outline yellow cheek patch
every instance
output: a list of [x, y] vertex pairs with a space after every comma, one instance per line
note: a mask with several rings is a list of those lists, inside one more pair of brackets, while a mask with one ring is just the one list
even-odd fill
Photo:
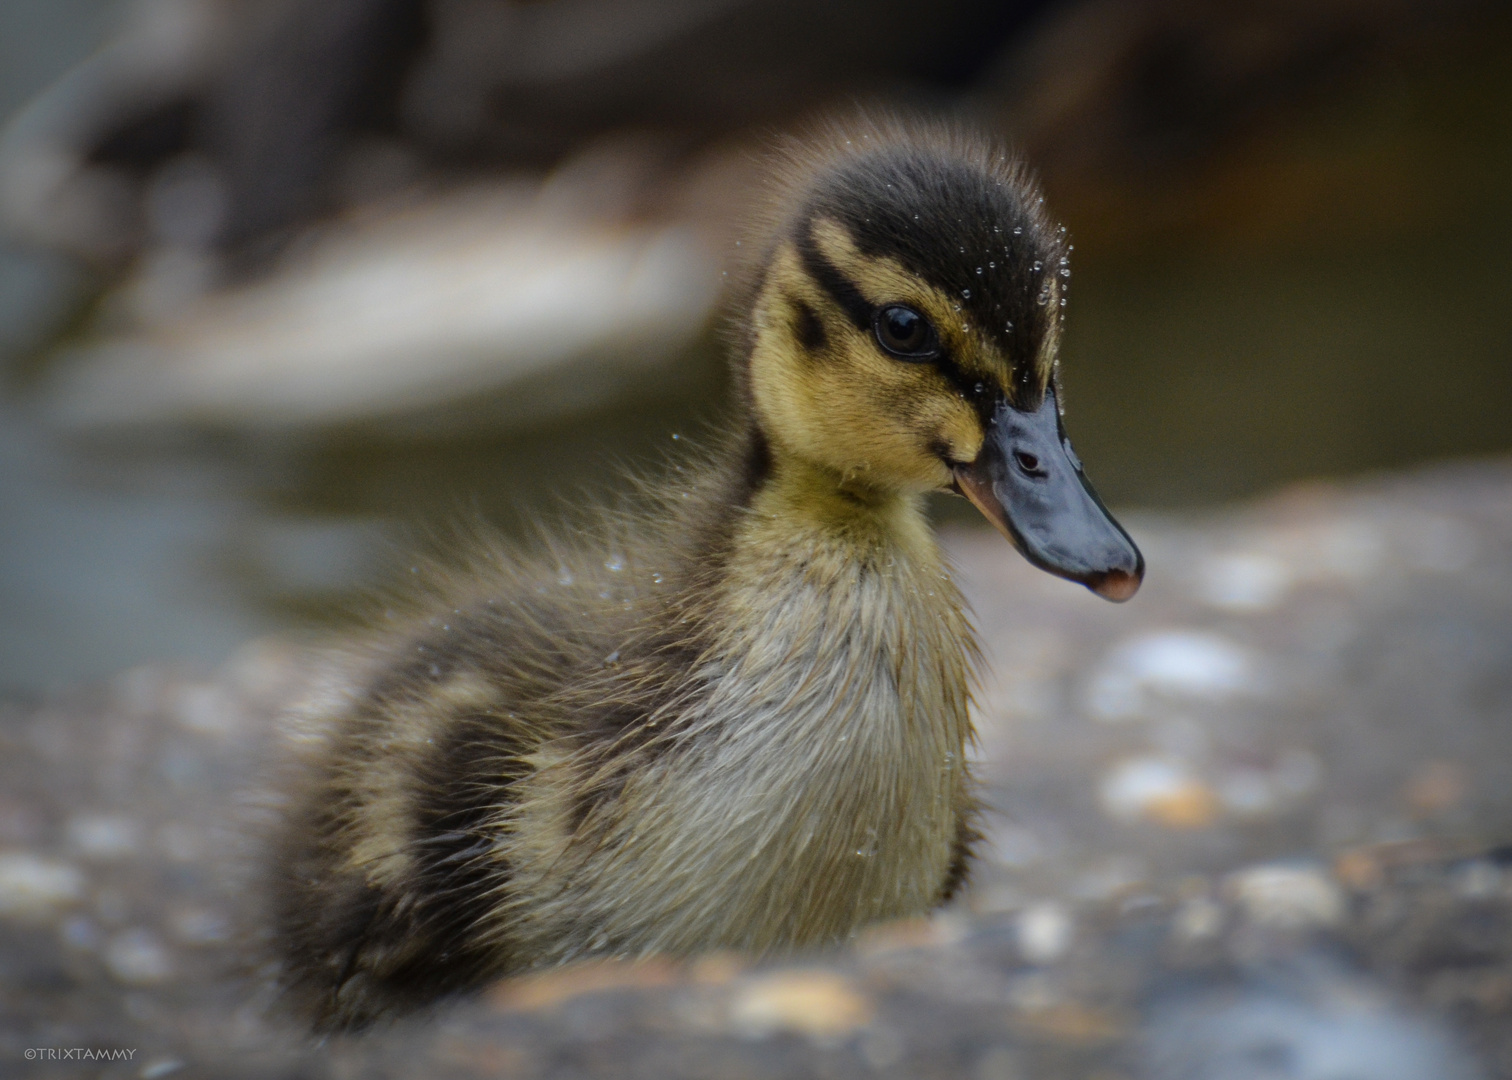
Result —
[[[753, 317], [754, 340], [749, 372], [753, 400], [769, 436], [812, 461], [821, 462], [850, 479], [884, 486], [929, 489], [948, 483], [949, 473], [940, 456], [942, 450], [969, 460], [981, 438], [975, 413], [955, 387], [931, 365], [904, 363], [880, 351], [869, 328], [860, 331], [822, 288], [809, 277], [795, 248], [789, 243], [775, 253]], [[822, 324], [827, 342], [820, 356], [808, 351], [795, 336], [795, 309], [798, 302], [809, 306]]]

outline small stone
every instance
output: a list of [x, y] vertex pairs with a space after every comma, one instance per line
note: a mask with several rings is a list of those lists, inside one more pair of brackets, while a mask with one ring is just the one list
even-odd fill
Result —
[[789, 971], [776, 973], [753, 981], [739, 991], [730, 1006], [730, 1025], [746, 1036], [759, 1038], [782, 1032], [802, 1034], [821, 1042], [835, 1042], [870, 1023], [874, 1013], [874, 1003], [847, 978], [836, 973], [821, 971]]
[[1019, 950], [1026, 961], [1036, 965], [1050, 964], [1064, 957], [1069, 950], [1074, 939], [1075, 927], [1071, 914], [1063, 905], [1053, 902], [1043, 902], [1032, 905], [1019, 915], [1016, 926]]
[[107, 945], [104, 956], [106, 965], [111, 974], [122, 983], [135, 986], [147, 986], [159, 984], [171, 976], [173, 967], [170, 954], [151, 931], [143, 928], [133, 928], [117, 934]]
[[1356, 891], [1363, 892], [1378, 888], [1385, 880], [1384, 868], [1371, 849], [1362, 848], [1344, 852], [1335, 860], [1334, 867], [1335, 876], [1348, 887]]
[[1130, 822], [1145, 820], [1172, 828], [1189, 829], [1210, 825], [1216, 817], [1219, 803], [1215, 792], [1183, 763], [1173, 758], [1152, 755], [1126, 759], [1116, 764], [1104, 777], [1100, 792], [1102, 806], [1115, 819]]
[[1337, 884], [1320, 868], [1303, 865], [1299, 866], [1268, 864], [1237, 871], [1227, 879], [1226, 888], [1242, 907], [1249, 921], [1257, 925], [1283, 930], [1296, 930], [1337, 925], [1345, 915], [1345, 899]]
[[509, 1011], [537, 1012], [554, 1009], [573, 999], [590, 994], [649, 987], [667, 986], [675, 982], [678, 974], [676, 967], [666, 960], [654, 959], [640, 962], [617, 960], [592, 961], [507, 980], [499, 984], [488, 996], [496, 1006]]
[[174, 937], [182, 943], [192, 945], [207, 945], [224, 941], [229, 935], [229, 924], [227, 919], [218, 912], [196, 908], [176, 910], [169, 919], [169, 927]]
[[197, 829], [182, 823], [170, 822], [158, 829], [156, 836], [156, 844], [160, 852], [168, 858], [177, 862], [192, 862], [200, 856], [203, 846], [201, 834]]
[[1095, 672], [1087, 688], [1086, 707], [1093, 717], [1107, 721], [1120, 721], [1148, 715], [1151, 707], [1150, 694], [1214, 702], [1263, 689], [1258, 660], [1250, 651], [1220, 635], [1205, 631], [1173, 630], [1138, 635], [1117, 645]]
[[1019, 1055], [1010, 1047], [998, 1046], [987, 1050], [977, 1062], [973, 1074], [974, 1080], [1023, 1080], [1027, 1075], [1022, 1066]]
[[43, 921], [56, 910], [76, 901], [83, 895], [85, 877], [78, 869], [68, 863], [46, 858], [27, 852], [0, 853], [0, 917], [25, 922]]
[[1222, 905], [1206, 896], [1189, 898], [1178, 907], [1172, 922], [1172, 931], [1177, 938], [1187, 942], [1196, 942], [1216, 938], [1223, 929], [1224, 919], [1224, 909]]
[[69, 819], [66, 829], [69, 844], [83, 857], [98, 861], [115, 861], [128, 857], [137, 851], [140, 839], [140, 827], [134, 819], [120, 815], [96, 814], [79, 814]]
[[1404, 791], [1405, 799], [1416, 813], [1426, 816], [1441, 814], [1454, 809], [1464, 801], [1470, 786], [1464, 769], [1455, 762], [1435, 760], [1422, 764], [1410, 777]]
[[889, 1026], [875, 1024], [862, 1033], [857, 1046], [861, 1056], [873, 1070], [887, 1070], [903, 1058], [905, 1047], [902, 1037], [896, 1030]]
[[1274, 556], [1257, 553], [1230, 553], [1211, 558], [1202, 568], [1199, 575], [1198, 594], [1207, 604], [1224, 610], [1245, 613], [1265, 612], [1274, 608], [1284, 599], [1292, 584], [1293, 576], [1287, 564]]
[[173, 714], [182, 727], [197, 734], [224, 737], [233, 733], [240, 724], [241, 718], [239, 706], [224, 689], [213, 684], [187, 686], [180, 690]]
[[1491, 899], [1501, 894], [1503, 887], [1503, 873], [1496, 865], [1486, 859], [1475, 859], [1455, 869], [1451, 877], [1451, 883], [1456, 895], [1465, 900], [1478, 901]]
[[1180, 1077], [1207, 1080], [1484, 1080], [1485, 1075], [1455, 1033], [1436, 1018], [1394, 1008], [1373, 988], [1335, 977], [1315, 978], [1305, 987], [1245, 988], [1235, 992], [1199, 992], [1155, 1007], [1142, 1033], [1140, 1076], [1161, 1080]]

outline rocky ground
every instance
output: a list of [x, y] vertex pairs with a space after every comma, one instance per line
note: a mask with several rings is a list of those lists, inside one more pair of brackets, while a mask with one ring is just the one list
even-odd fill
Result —
[[1512, 1075], [1512, 462], [1494, 462], [1287, 492], [1268, 501], [1199, 518], [1135, 517], [1131, 526], [1151, 565], [1145, 592], [1122, 608], [1029, 569], [992, 533], [946, 533], [982, 630], [989, 665], [980, 707], [980, 772], [993, 808], [978, 874], [966, 897], [931, 920], [874, 927], [843, 952], [766, 965], [718, 954], [687, 963], [593, 964], [522, 979], [384, 1032], [317, 1045], [274, 1016], [242, 935], [257, 895], [256, 834], [274, 808], [264, 777], [284, 738], [276, 716], [338, 690], [316, 653], [273, 641], [251, 646], [216, 674], [143, 667], [89, 692], [0, 711], [0, 1076], [844, 1078], [1466, 1080]]

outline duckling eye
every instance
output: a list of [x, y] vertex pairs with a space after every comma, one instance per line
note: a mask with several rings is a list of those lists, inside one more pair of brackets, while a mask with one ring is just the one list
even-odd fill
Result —
[[875, 336], [884, 350], [903, 359], [920, 360], [932, 358], [938, 351], [938, 340], [932, 327], [922, 315], [907, 306], [894, 304], [884, 307], [878, 311], [874, 321]]

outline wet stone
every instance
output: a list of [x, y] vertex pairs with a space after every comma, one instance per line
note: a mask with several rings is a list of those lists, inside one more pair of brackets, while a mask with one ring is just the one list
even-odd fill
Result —
[[132, 1075], [302, 1078], [885, 1077], [913, 1080], [1354, 1080], [1483, 1080], [1512, 1076], [1512, 519], [1512, 464], [1491, 462], [1307, 490], [1202, 517], [1129, 516], [1152, 571], [1140, 596], [1118, 608], [1027, 566], [994, 532], [946, 529], [944, 541], [978, 621], [986, 658], [975, 763], [987, 809], [973, 884], [944, 912], [867, 929], [843, 949], [761, 962], [726, 953], [693, 959], [590, 963], [514, 980], [379, 1031], [316, 1043], [270, 1005], [258, 838], [278, 809], [267, 779], [272, 759], [320, 745], [319, 717], [349, 693], [349, 671], [324, 654], [277, 641], [251, 646], [218, 673], [148, 664], [89, 691], [0, 708], [0, 1033], [2, 1044], [140, 1046]]

